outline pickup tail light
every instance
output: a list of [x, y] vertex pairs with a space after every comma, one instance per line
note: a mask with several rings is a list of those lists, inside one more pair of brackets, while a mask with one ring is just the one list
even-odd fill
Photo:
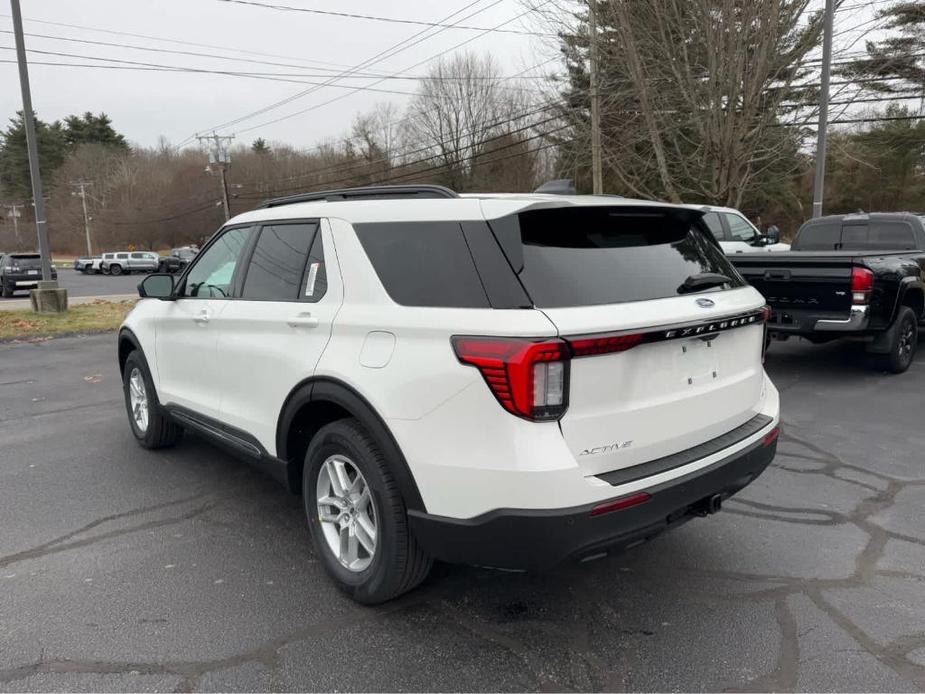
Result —
[[855, 267], [852, 270], [852, 305], [864, 305], [869, 303], [874, 281], [874, 273], [867, 268]]

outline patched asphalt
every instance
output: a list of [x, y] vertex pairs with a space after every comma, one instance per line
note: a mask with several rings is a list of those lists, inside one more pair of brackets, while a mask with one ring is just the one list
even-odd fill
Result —
[[925, 442], [922, 411], [925, 388], [925, 354], [901, 377], [882, 374], [852, 345], [813, 346], [797, 342], [772, 345], [766, 367], [782, 392], [784, 430], [776, 460], [763, 476], [711, 518], [699, 519], [624, 554], [533, 575], [440, 565], [421, 588], [380, 608], [358, 607], [333, 588], [313, 554], [300, 500], [258, 471], [191, 435], [171, 451], [147, 452], [136, 446], [125, 419], [113, 335], [0, 345], [0, 691], [506, 690], [680, 690], [923, 691], [925, 684]]

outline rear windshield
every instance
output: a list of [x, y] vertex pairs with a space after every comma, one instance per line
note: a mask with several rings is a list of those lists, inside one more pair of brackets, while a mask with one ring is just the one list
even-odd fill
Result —
[[[698, 215], [686, 211], [603, 207], [527, 211], [519, 215], [523, 262], [520, 278], [536, 307], [547, 308], [609, 304], [674, 297], [687, 291], [682, 285], [692, 276], [704, 273], [716, 273], [730, 278], [727, 286], [738, 287], [744, 284], [721, 250], [694, 221]], [[722, 287], [710, 287], [714, 292]]]
[[10, 254], [10, 258], [12, 262], [23, 267], [38, 267], [41, 263], [41, 256], [38, 254]]

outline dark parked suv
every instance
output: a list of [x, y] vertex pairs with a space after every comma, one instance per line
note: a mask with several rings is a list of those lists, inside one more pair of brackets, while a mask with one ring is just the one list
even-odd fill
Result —
[[[0, 255], [0, 291], [3, 297], [12, 297], [15, 291], [25, 291], [36, 288], [42, 278], [41, 257], [38, 253], [9, 253]], [[52, 266], [52, 279], [57, 279], [56, 268]]]
[[173, 248], [168, 256], [162, 256], [159, 261], [158, 272], [168, 272], [173, 273], [181, 271], [195, 258], [198, 253], [198, 248], [190, 246]]

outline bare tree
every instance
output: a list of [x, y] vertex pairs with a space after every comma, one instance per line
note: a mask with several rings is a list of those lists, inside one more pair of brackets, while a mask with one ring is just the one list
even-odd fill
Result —
[[586, 173], [590, 160], [588, 143], [587, 14], [591, 1], [597, 14], [605, 172], [605, 185], [610, 191], [675, 201], [699, 201], [741, 206], [745, 198], [773, 176], [795, 175], [805, 163], [798, 153], [801, 132], [786, 127], [787, 104], [794, 99], [800, 80], [807, 75], [804, 59], [820, 42], [822, 24], [819, 12], [810, 12], [808, 0], [583, 0], [566, 12], [545, 15], [549, 21], [558, 22], [567, 69], [567, 85], [562, 92], [563, 116], [572, 123], [576, 144], [563, 149], [562, 168]]
[[480, 56], [470, 53], [460, 53], [437, 62], [421, 81], [417, 94], [408, 106], [403, 136], [406, 151], [415, 150], [411, 158], [417, 162], [429, 158], [442, 168], [439, 177], [452, 188], [466, 190], [471, 182], [472, 164], [475, 158], [486, 150], [486, 143], [511, 131], [524, 129], [529, 102], [522, 88], [503, 78], [496, 62], [490, 55]]

